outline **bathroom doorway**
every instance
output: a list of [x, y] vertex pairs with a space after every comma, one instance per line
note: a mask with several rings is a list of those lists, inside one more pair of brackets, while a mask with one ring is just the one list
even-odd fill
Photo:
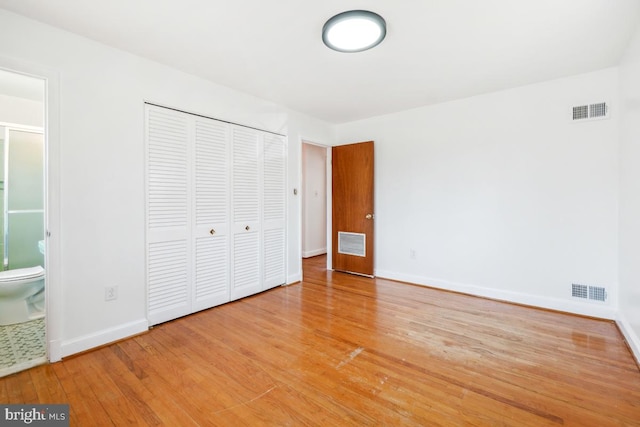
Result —
[[45, 255], [46, 245], [45, 209], [46, 205], [45, 104], [45, 80], [18, 73], [0, 69], [0, 377], [47, 362], [46, 311]]

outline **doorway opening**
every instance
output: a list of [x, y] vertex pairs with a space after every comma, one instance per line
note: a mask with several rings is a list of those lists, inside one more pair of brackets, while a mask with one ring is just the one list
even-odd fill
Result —
[[2, 262], [0, 266], [0, 377], [47, 362], [48, 356], [46, 325], [47, 287], [45, 258], [46, 244], [46, 202], [45, 105], [45, 80], [19, 73], [0, 69], [0, 254]]
[[327, 254], [327, 196], [328, 192], [327, 185], [327, 147], [303, 141], [302, 148], [302, 259]]

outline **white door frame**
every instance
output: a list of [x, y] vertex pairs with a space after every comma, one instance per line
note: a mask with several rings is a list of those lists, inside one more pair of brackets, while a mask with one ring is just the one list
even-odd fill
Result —
[[[332, 146], [309, 138], [300, 137], [300, 171], [301, 175], [299, 181], [301, 185], [302, 181], [303, 168], [302, 153], [302, 144], [308, 144], [326, 148], [326, 210], [327, 208], [326, 217], [327, 263], [326, 268], [331, 271], [332, 267], [332, 183]], [[300, 213], [299, 243], [298, 241], [300, 257], [300, 269], [302, 277], [302, 233], [304, 232], [302, 228], [302, 217], [303, 211], [301, 198], [299, 199]]]
[[0, 56], [0, 69], [10, 72], [44, 80], [45, 85], [44, 104], [45, 180], [46, 184], [45, 193], [45, 258], [46, 276], [45, 285], [47, 357], [50, 362], [60, 361], [62, 357], [61, 349], [62, 333], [62, 309], [63, 295], [61, 283], [61, 252], [60, 201], [60, 146], [59, 75], [55, 70], [35, 65], [9, 57]]

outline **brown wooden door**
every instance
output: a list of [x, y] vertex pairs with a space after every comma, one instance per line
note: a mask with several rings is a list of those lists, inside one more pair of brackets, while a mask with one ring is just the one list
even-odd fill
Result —
[[333, 269], [341, 271], [373, 276], [374, 267], [374, 141], [332, 147], [332, 225]]

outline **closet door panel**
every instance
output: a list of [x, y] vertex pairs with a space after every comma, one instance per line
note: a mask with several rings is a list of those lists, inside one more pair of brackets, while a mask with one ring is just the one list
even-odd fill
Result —
[[194, 296], [193, 311], [197, 311], [215, 306], [229, 301], [229, 275], [228, 236], [219, 236], [211, 237], [210, 236], [195, 239], [195, 249]]
[[191, 262], [189, 215], [190, 182], [189, 171], [190, 164], [189, 151], [190, 127], [187, 115], [169, 110], [147, 106], [146, 111], [146, 193], [147, 255], [148, 317], [150, 324], [159, 323], [189, 313], [191, 308], [190, 268]]
[[258, 132], [250, 129], [232, 126], [232, 212], [233, 224], [231, 298], [233, 300], [262, 291], [261, 277], [260, 254], [260, 191], [259, 170], [260, 136]]
[[260, 237], [258, 231], [244, 231], [234, 235], [234, 247], [233, 254], [234, 258], [232, 274], [233, 274], [233, 287], [231, 291], [231, 299], [234, 300], [257, 293], [261, 291], [260, 282], [260, 267], [259, 263], [260, 255]]
[[196, 117], [194, 121], [194, 145], [195, 149], [194, 168], [193, 235], [195, 252], [195, 260], [193, 304], [194, 311], [200, 310], [229, 301], [230, 274], [229, 269], [229, 228], [230, 206], [229, 171], [229, 125], [222, 122]]
[[286, 283], [285, 260], [286, 193], [285, 180], [286, 165], [285, 160], [285, 138], [279, 135], [265, 134], [264, 139], [264, 163], [262, 176], [263, 186], [263, 257], [264, 273], [263, 290]]
[[233, 218], [236, 223], [258, 223], [260, 216], [260, 210], [259, 197], [260, 197], [258, 168], [259, 168], [259, 135], [257, 131], [233, 126], [232, 131], [233, 159]]
[[286, 139], [280, 136], [164, 108], [147, 105], [145, 109], [146, 131], [145, 189], [146, 193], [148, 317], [150, 325], [156, 324], [265, 290], [286, 283]]
[[229, 156], [228, 125], [224, 123], [201, 118], [197, 118], [195, 122], [195, 210], [195, 222], [197, 227], [206, 229], [214, 226], [227, 228], [229, 220]]
[[167, 231], [174, 230], [186, 233], [188, 224], [188, 198], [189, 190], [188, 163], [188, 143], [189, 133], [187, 117], [177, 112], [149, 107], [147, 113], [147, 224], [150, 231], [163, 233]]
[[189, 260], [187, 240], [183, 239], [175, 241], [153, 242], [148, 245], [147, 263], [148, 303], [148, 317], [150, 325], [152, 325], [183, 316], [191, 312], [189, 298], [190, 294], [189, 271], [188, 273]]
[[285, 234], [284, 229], [273, 229], [269, 230], [265, 230], [263, 242], [264, 248], [264, 280], [263, 289], [268, 289], [277, 286], [285, 284], [286, 280], [285, 265], [285, 252], [283, 248], [285, 247]]

